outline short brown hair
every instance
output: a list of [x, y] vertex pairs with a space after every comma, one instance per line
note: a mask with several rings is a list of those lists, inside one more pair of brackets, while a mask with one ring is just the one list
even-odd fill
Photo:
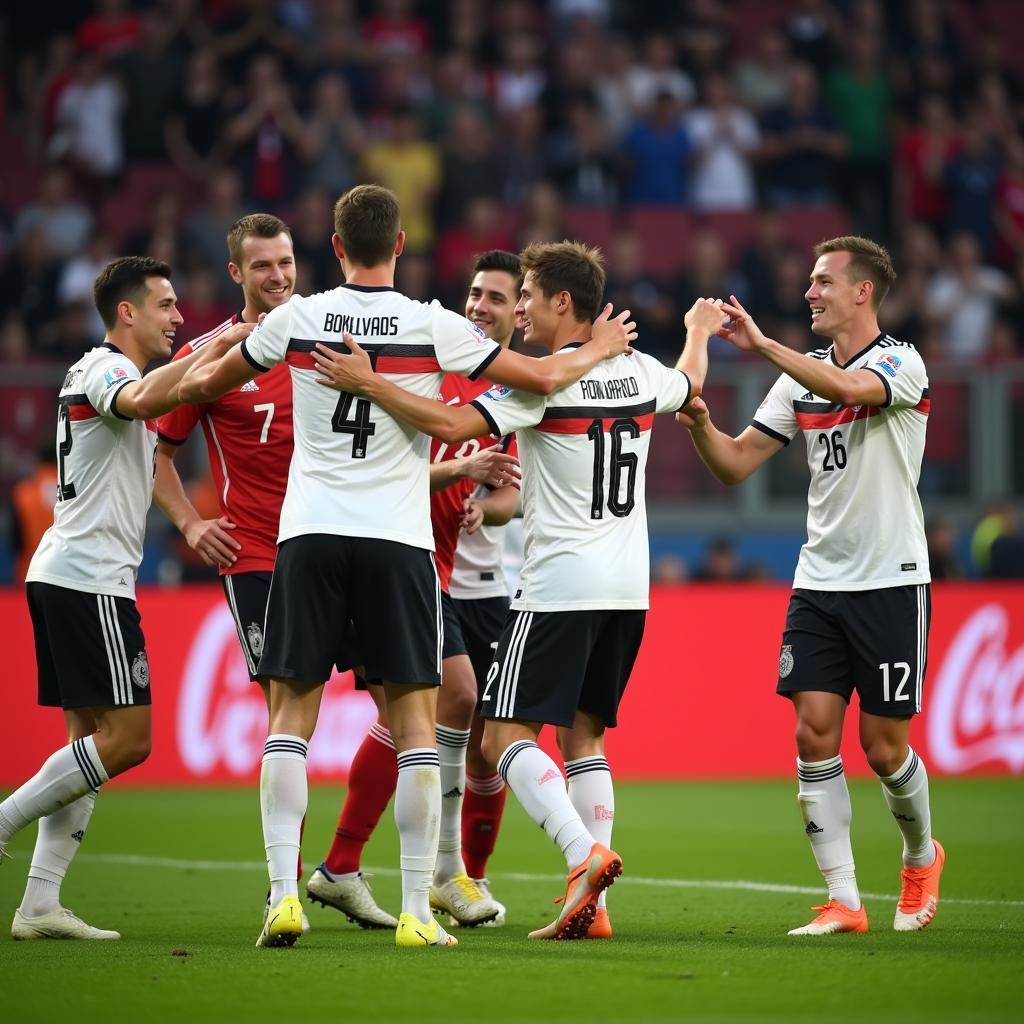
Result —
[[877, 310], [896, 279], [896, 275], [889, 252], [885, 247], [864, 237], [851, 235], [838, 237], [821, 242], [815, 246], [814, 253], [816, 257], [835, 252], [847, 252], [851, 256], [847, 269], [847, 274], [852, 281], [868, 279], [873, 282], [872, 307]]
[[242, 217], [233, 226], [227, 236], [227, 242], [230, 261], [241, 268], [242, 262], [242, 244], [246, 237], [274, 238], [283, 233], [291, 237], [290, 230], [285, 222], [273, 215], [265, 213], [254, 213]]
[[120, 302], [127, 300], [141, 306], [148, 290], [148, 279], [156, 277], [170, 279], [171, 269], [167, 263], [148, 256], [130, 256], [117, 259], [108, 264], [94, 282], [94, 302], [106, 328], [111, 330], [117, 323], [117, 308]]
[[357, 185], [345, 193], [337, 200], [334, 210], [334, 226], [349, 260], [363, 267], [373, 267], [388, 263], [393, 255], [401, 228], [399, 203], [394, 193], [381, 186], [371, 184]]
[[606, 278], [601, 250], [578, 242], [566, 240], [559, 243], [533, 243], [519, 255], [523, 274], [531, 272], [546, 297], [561, 291], [568, 291], [572, 298], [576, 323], [591, 322], [597, 318], [602, 302]]
[[473, 267], [473, 274], [491, 271], [501, 271], [509, 274], [514, 279], [517, 290], [522, 285], [523, 271], [518, 255], [504, 250], [491, 250], [477, 255]]

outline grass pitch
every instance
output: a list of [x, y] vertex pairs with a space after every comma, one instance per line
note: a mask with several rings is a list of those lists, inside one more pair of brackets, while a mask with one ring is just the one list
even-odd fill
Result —
[[[609, 942], [539, 943], [526, 941], [525, 932], [552, 919], [564, 885], [561, 858], [511, 799], [490, 875], [495, 893], [508, 907], [508, 927], [457, 932], [462, 943], [456, 950], [397, 950], [390, 932], [363, 932], [332, 911], [309, 905], [312, 931], [291, 950], [254, 949], [266, 887], [256, 790], [105, 790], [64, 891], [64, 902], [93, 924], [120, 929], [125, 938], [115, 943], [12, 942], [0, 936], [0, 1021], [11, 1024], [64, 1021], [143, 1024], [376, 1021], [435, 1022], [860, 1020], [878, 1022], [1017, 1021], [1023, 1015], [1020, 976], [1024, 961], [1024, 788], [1015, 780], [941, 780], [932, 782], [933, 820], [948, 857], [937, 921], [923, 933], [897, 934], [891, 928], [898, 883], [900, 841], [875, 782], [851, 782], [858, 875], [872, 925], [869, 934], [789, 939], [786, 929], [806, 922], [824, 895], [795, 808], [795, 782], [619, 785], [615, 845], [624, 858], [625, 874], [609, 893], [615, 937]], [[395, 830], [389, 812], [365, 854], [379, 903], [397, 912], [400, 894]], [[313, 789], [304, 842], [307, 870], [320, 861], [333, 832], [341, 792]], [[29, 828], [12, 843], [13, 860], [0, 867], [0, 918], [5, 929], [21, 896], [35, 832]]]

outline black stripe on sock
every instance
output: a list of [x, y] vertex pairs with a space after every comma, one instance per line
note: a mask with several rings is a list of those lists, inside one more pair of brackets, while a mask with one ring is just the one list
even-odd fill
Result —
[[79, 768], [88, 784], [93, 791], [98, 791], [102, 781], [98, 773], [92, 764], [87, 752], [84, 748], [84, 741], [80, 738], [71, 744], [72, 750]]
[[610, 772], [610, 767], [605, 757], [599, 757], [590, 759], [565, 765], [565, 770], [566, 778], [571, 778], [587, 773], [599, 771], [605, 771]]
[[407, 754], [399, 754], [397, 758], [399, 771], [409, 768], [416, 767], [440, 767], [438, 755], [435, 751]]
[[844, 769], [842, 763], [831, 768], [809, 770], [798, 767], [798, 778], [803, 781], [814, 782], [826, 781], [837, 777], [843, 774]]
[[468, 747], [469, 739], [469, 732], [464, 733], [457, 730], [452, 730], [439, 726], [436, 729], [436, 742], [440, 745], [456, 749]]
[[537, 748], [536, 742], [523, 740], [515, 743], [508, 748], [501, 757], [497, 766], [498, 772], [504, 781], [508, 784], [507, 774], [512, 762], [519, 753], [528, 748]]
[[901, 788], [908, 783], [917, 770], [919, 762], [919, 758], [916, 752], [912, 752], [913, 756], [910, 764], [907, 770], [896, 780], [892, 782], [887, 782], [886, 785], [892, 790]]
[[264, 750], [264, 757], [269, 753], [294, 753], [306, 758], [308, 751], [308, 745], [299, 741], [286, 741], [277, 740], [266, 742]]

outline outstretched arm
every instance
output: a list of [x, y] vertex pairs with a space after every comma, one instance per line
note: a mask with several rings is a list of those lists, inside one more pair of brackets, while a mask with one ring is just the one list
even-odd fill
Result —
[[701, 398], [696, 398], [675, 416], [678, 421], [687, 428], [701, 458], [715, 476], [723, 483], [730, 486], [740, 483], [783, 447], [782, 442], [767, 435], [755, 427], [748, 427], [737, 437], [732, 437], [720, 431], [711, 423], [707, 407]]
[[826, 361], [809, 358], [765, 336], [734, 295], [722, 307], [735, 321], [735, 327], [721, 331], [723, 335], [740, 349], [757, 353], [816, 395], [844, 406], [884, 406], [889, 400], [888, 390], [879, 374], [867, 369], [846, 371]]
[[518, 459], [495, 446], [480, 451], [470, 456], [453, 458], [442, 462], [432, 463], [430, 467], [430, 489], [432, 493], [445, 489], [453, 484], [467, 479], [496, 488], [518, 481], [521, 477]]
[[684, 318], [684, 323], [687, 329], [685, 346], [676, 365], [676, 369], [686, 374], [690, 382], [691, 398], [695, 398], [700, 395], [706, 378], [708, 367], [708, 356], [707, 347], [711, 336], [722, 331], [729, 316], [723, 311], [723, 302], [719, 299], [702, 298], [697, 299]]
[[[256, 376], [259, 371], [244, 357], [240, 346], [234, 345], [222, 358], [197, 366], [185, 375], [178, 386], [178, 395], [181, 403], [192, 402], [209, 402], [218, 398]], [[248, 327], [252, 330], [252, 325], [243, 325]]]

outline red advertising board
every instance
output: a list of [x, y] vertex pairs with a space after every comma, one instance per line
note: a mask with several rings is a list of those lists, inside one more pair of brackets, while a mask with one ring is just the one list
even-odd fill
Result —
[[[774, 585], [702, 586], [654, 589], [644, 645], [621, 710], [620, 727], [609, 734], [609, 755], [618, 778], [787, 777], [794, 773], [793, 723], [790, 704], [773, 693], [789, 589]], [[125, 784], [231, 783], [256, 780], [266, 731], [266, 714], [260, 690], [250, 683], [220, 588], [142, 589], [138, 598], [152, 670], [155, 739], [151, 759], [125, 777]], [[923, 713], [914, 724], [911, 738], [933, 774], [1018, 774], [1024, 770], [1024, 585], [936, 585]], [[63, 740], [60, 712], [35, 706], [35, 671], [32, 635], [22, 592], [0, 591], [0, 620], [6, 624], [8, 745], [0, 762], [0, 788], [21, 784]], [[367, 696], [352, 690], [350, 676], [330, 683], [308, 759], [312, 781], [342, 780], [376, 712]], [[851, 721], [844, 747], [848, 773], [863, 774], [868, 771]]]

